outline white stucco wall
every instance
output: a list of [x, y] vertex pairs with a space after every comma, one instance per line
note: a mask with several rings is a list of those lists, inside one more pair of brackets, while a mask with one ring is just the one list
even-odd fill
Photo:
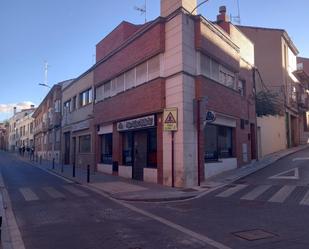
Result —
[[266, 116], [262, 117], [258, 117], [257, 120], [258, 127], [260, 127], [260, 134], [258, 134], [259, 143], [259, 148], [260, 150], [259, 155], [262, 157], [269, 154], [285, 149], [287, 146], [285, 119], [285, 117], [283, 116]]
[[220, 173], [237, 168], [237, 159], [235, 158], [228, 158], [224, 159], [221, 159], [217, 162], [206, 163], [204, 164], [205, 170], [205, 179], [209, 178]]

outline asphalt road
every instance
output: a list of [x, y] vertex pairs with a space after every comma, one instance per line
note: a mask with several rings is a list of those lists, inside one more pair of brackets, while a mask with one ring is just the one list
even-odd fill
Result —
[[206, 234], [211, 238], [224, 244], [232, 248], [243, 249], [253, 248], [266, 249], [309, 249], [309, 181], [309, 149], [303, 151], [293, 154], [280, 160], [270, 166], [232, 184], [221, 188], [201, 198], [185, 202], [180, 202], [161, 204], [150, 204], [142, 203], [134, 205], [166, 218], [199, 233]]
[[163, 224], [151, 218], [136, 212], [96, 193], [86, 189], [76, 184], [69, 183], [20, 160], [14, 156], [8, 155], [0, 152], [0, 167], [3, 179], [11, 200], [13, 209], [26, 249], [106, 249], [148, 249], [165, 249], [192, 248], [196, 249], [207, 248], [214, 248], [194, 238]]
[[[26, 248], [58, 248], [62, 249], [79, 248], [120, 248], [129, 249], [164, 248], [182, 249], [193, 248], [222, 248], [245, 249], [251, 248], [268, 249], [309, 249], [309, 149], [284, 158], [270, 166], [232, 184], [216, 190], [198, 199], [168, 203], [132, 203], [123, 205], [92, 191], [75, 184], [71, 184], [6, 154], [0, 153], [0, 168], [12, 202], [13, 208]], [[220, 243], [211, 247], [207, 238], [211, 238], [211, 242], [215, 241]], [[130, 206], [136, 207], [137, 211], [133, 210]]]

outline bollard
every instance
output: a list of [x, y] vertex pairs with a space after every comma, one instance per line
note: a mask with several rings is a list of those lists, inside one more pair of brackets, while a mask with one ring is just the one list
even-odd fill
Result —
[[75, 162], [73, 162], [73, 169], [72, 176], [75, 177], [75, 173], [77, 172], [75, 172], [76, 168], [75, 169], [76, 165], [75, 167]]
[[52, 165], [52, 169], [56, 168], [55, 167], [55, 158], [53, 158]]
[[87, 165], [87, 183], [91, 182], [90, 181], [90, 165]]

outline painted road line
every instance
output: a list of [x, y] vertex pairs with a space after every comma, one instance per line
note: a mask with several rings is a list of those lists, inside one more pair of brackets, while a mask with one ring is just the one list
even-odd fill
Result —
[[[282, 172], [273, 176], [269, 177], [269, 179], [277, 179], [294, 180], [298, 180], [299, 178], [299, 169], [297, 168], [292, 168], [294, 169], [290, 169]], [[291, 171], [293, 174], [294, 175], [290, 175]]]
[[284, 186], [277, 192], [268, 200], [269, 202], [282, 203], [289, 197], [291, 193], [295, 190], [296, 186], [289, 185], [285, 185], [287, 186]]
[[112, 201], [133, 211], [140, 214], [157, 221], [158, 222], [176, 230], [180, 232], [198, 240], [202, 242], [206, 245], [209, 245], [215, 248], [220, 249], [232, 249], [232, 248], [225, 245], [206, 236], [184, 227], [178, 224], [172, 222], [164, 218], [151, 213], [142, 209], [136, 207], [132, 205], [113, 198], [109, 196], [101, 191], [92, 187], [83, 185], [83, 187], [88, 189], [99, 194], [104, 197]]
[[309, 191], [307, 191], [307, 192], [303, 198], [300, 202], [299, 204], [302, 205], [309, 205]]
[[39, 197], [29, 188], [20, 188], [19, 190], [23, 196], [26, 201], [32, 201], [39, 200]]
[[249, 185], [243, 184], [238, 184], [240, 185], [235, 185], [235, 186], [228, 189], [217, 195], [215, 196], [217, 197], [221, 197], [225, 198], [230, 196], [243, 189], [247, 187]]
[[71, 193], [79, 197], [85, 197], [90, 196], [87, 193], [72, 186], [64, 186], [62, 187]]
[[262, 194], [272, 186], [270, 185], [261, 185], [259, 186], [258, 186], [248, 193], [246, 194], [242, 197], [240, 198], [243, 200], [254, 200]]
[[60, 192], [54, 188], [52, 187], [43, 187], [42, 189], [50, 196], [53, 198], [65, 198], [65, 195]]

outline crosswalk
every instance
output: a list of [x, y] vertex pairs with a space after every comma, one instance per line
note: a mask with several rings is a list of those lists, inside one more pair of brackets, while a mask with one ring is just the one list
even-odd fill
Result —
[[309, 206], [309, 187], [290, 185], [277, 186], [269, 185], [260, 185], [254, 186], [247, 184], [235, 184], [223, 188], [216, 193], [214, 197], [221, 198], [234, 198], [239, 199], [245, 201], [252, 201], [256, 200], [261, 201], [265, 201], [271, 203], [285, 203], [290, 199], [297, 203], [297, 204], [305, 206]]
[[[18, 189], [18, 191], [21, 195], [23, 200], [27, 202], [37, 201], [39, 200], [46, 199], [46, 197], [54, 199], [58, 199], [65, 198], [70, 196], [81, 197], [88, 197], [89, 195], [88, 193], [73, 186], [69, 185], [62, 185], [64, 186], [57, 187], [57, 189], [54, 187], [49, 186], [45, 186], [40, 188], [35, 188], [23, 187]], [[42, 195], [42, 192], [46, 193], [44, 194], [46, 195]]]

